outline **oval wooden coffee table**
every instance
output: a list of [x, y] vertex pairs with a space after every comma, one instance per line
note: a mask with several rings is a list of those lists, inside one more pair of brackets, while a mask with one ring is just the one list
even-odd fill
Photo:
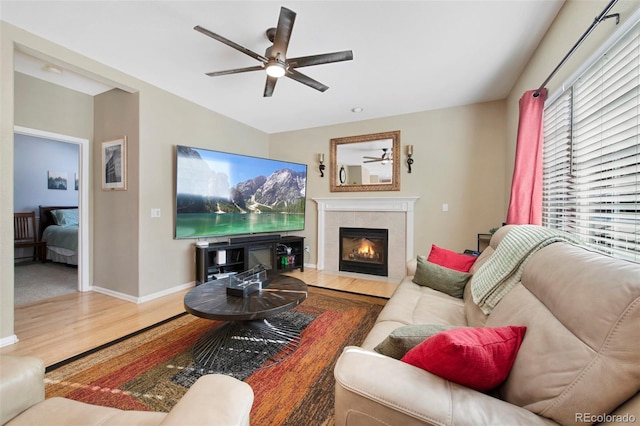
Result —
[[268, 286], [245, 297], [228, 295], [226, 291], [228, 279], [215, 280], [199, 285], [185, 295], [184, 304], [186, 311], [193, 315], [207, 319], [225, 321], [203, 335], [193, 347], [193, 354], [197, 367], [208, 372], [218, 372], [228, 374], [247, 372], [269, 367], [282, 361], [292, 354], [299, 345], [300, 341], [301, 327], [289, 318], [293, 313], [286, 312], [306, 300], [307, 294], [307, 285], [299, 279], [283, 275], [277, 275], [270, 278]]

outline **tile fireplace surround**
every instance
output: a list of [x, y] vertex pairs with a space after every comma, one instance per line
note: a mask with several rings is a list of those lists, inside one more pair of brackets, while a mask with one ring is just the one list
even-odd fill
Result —
[[[389, 233], [388, 260], [389, 268], [388, 280], [401, 280], [406, 274], [406, 261], [414, 257], [414, 205], [419, 197], [363, 197], [359, 198], [312, 198], [317, 203], [318, 213], [318, 226], [317, 269], [332, 272], [339, 272], [339, 227], [377, 228], [388, 229]], [[365, 275], [373, 279], [374, 276]]]

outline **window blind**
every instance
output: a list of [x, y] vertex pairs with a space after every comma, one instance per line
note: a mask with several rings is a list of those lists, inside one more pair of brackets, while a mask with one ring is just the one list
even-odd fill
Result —
[[545, 108], [543, 132], [544, 143], [543, 152], [543, 200], [542, 217], [543, 225], [571, 233], [571, 226], [570, 217], [574, 208], [570, 196], [569, 188], [571, 183], [571, 155], [570, 151], [571, 135], [571, 106], [572, 91], [568, 90], [564, 93], [551, 105]]
[[569, 232], [579, 237], [585, 244], [614, 257], [640, 262], [640, 119], [640, 26], [636, 25], [609, 48], [607, 52], [591, 65], [573, 85], [545, 108], [543, 162], [543, 225]]

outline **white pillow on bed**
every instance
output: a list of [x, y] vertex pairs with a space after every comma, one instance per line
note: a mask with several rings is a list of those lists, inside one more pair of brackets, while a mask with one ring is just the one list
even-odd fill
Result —
[[62, 226], [78, 226], [78, 209], [58, 209], [56, 210], [52, 210], [51, 213], [55, 223]]

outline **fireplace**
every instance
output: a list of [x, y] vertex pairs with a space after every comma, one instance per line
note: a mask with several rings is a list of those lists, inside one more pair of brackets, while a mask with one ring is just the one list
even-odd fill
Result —
[[388, 276], [388, 229], [360, 228], [352, 228], [340, 227], [339, 232], [339, 271], [352, 272], [383, 276]]
[[378, 280], [391, 280], [399, 282], [406, 276], [407, 260], [414, 259], [415, 205], [419, 198], [414, 196], [405, 196], [401, 197], [393, 196], [374, 197], [370, 196], [358, 196], [354, 194], [350, 197], [312, 198], [317, 204], [317, 224], [318, 228], [317, 241], [317, 269], [329, 272], [339, 272], [339, 227], [386, 228], [389, 234], [395, 236], [388, 243], [387, 259], [388, 265], [388, 277], [379, 277]]

